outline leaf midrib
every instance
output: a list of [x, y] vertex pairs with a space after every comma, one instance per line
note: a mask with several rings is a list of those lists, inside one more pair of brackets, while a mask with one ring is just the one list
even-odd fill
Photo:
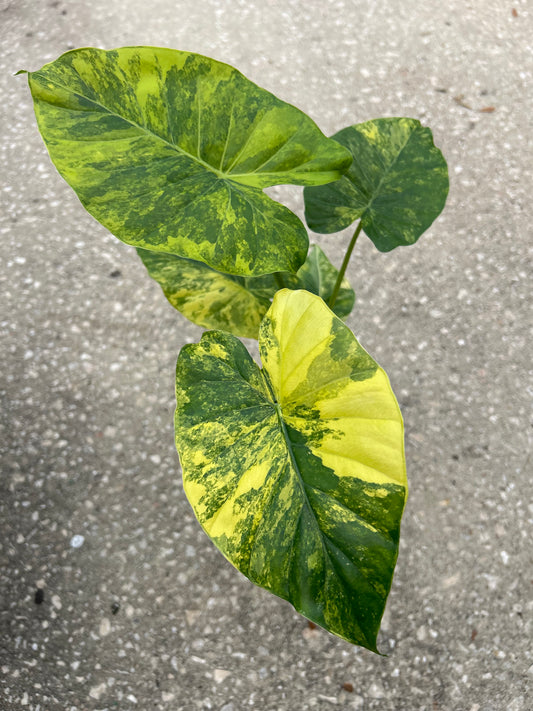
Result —
[[263, 368], [261, 372], [268, 394], [276, 412], [281, 431], [285, 440], [292, 466], [297, 476], [305, 501], [313, 515], [316, 521], [318, 527], [318, 522], [316, 516], [305, 491], [305, 484], [293, 452], [292, 445], [284, 420], [280, 402], [277, 399], [274, 389], [267, 371]]
[[335, 571], [334, 561], [332, 560], [324, 540], [324, 534], [321, 528], [316, 514], [309, 499], [306, 489], [306, 484], [303, 478], [294, 454], [292, 443], [285, 423], [283, 417], [281, 406], [276, 397], [274, 389], [267, 372], [263, 368], [261, 372], [263, 376], [278, 418], [280, 429], [284, 437], [292, 468], [296, 475], [303, 497], [303, 505], [306, 506], [314, 521], [317, 528], [324, 556], [328, 561], [331, 568]]

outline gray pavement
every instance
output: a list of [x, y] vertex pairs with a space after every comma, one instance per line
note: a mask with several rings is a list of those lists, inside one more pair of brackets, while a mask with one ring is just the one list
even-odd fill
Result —
[[[532, 9], [528, 0], [415, 1], [137, 0], [0, 0], [1, 198], [2, 268], [0, 274], [1, 393], [0, 606], [0, 711], [244, 710], [527, 711], [533, 708], [533, 623], [531, 365], [531, 171]], [[381, 633], [382, 658], [310, 627], [290, 606], [249, 583], [222, 558], [198, 527], [183, 493], [172, 430], [174, 365], [179, 348], [202, 334], [172, 310], [133, 252], [96, 224], [52, 167], [37, 131], [25, 77], [11, 76], [18, 68], [36, 69], [71, 47], [93, 45], [107, 48], [135, 44], [160, 45], [200, 52], [235, 65], [249, 77], [309, 113], [327, 134], [351, 123], [388, 115], [413, 116], [430, 126], [450, 165], [451, 191], [446, 211], [415, 247], [380, 255], [366, 238], [359, 242], [348, 271], [359, 302], [348, 323], [388, 373], [404, 411], [410, 493], [396, 575]], [[317, 238], [332, 260], [339, 263], [349, 237], [347, 233]], [[282, 188], [273, 192], [301, 213], [300, 189]]]

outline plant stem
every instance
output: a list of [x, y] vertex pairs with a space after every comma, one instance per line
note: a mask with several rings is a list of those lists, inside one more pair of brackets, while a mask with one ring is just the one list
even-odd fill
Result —
[[341, 285], [343, 279], [353, 250], [357, 239], [362, 229], [362, 222], [359, 221], [351, 240], [345, 255], [340, 269], [338, 273], [337, 279], [328, 304], [332, 310], [335, 304]]
[[286, 286], [283, 279], [282, 274], [281, 272], [275, 272], [273, 275], [277, 285], [278, 285], [279, 289], [283, 289]]

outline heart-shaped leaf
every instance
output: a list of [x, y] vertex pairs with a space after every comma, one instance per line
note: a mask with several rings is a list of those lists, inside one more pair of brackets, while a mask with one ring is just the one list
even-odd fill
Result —
[[234, 68], [200, 55], [169, 49], [146, 47], [128, 47], [106, 51], [92, 48], [73, 50], [28, 76], [38, 124], [54, 164], [76, 193], [87, 210], [116, 236], [134, 246], [199, 260], [228, 274], [257, 275], [282, 270], [295, 272], [305, 259], [309, 239], [303, 225], [292, 212], [263, 193], [262, 188], [281, 183], [315, 185], [338, 179], [352, 161], [348, 151], [323, 135], [313, 121], [302, 112], [255, 85]]
[[320, 298], [305, 291], [279, 290], [260, 328], [259, 346], [264, 367], [261, 371], [238, 339], [224, 332], [208, 331], [199, 344], [185, 346], [178, 357], [176, 376], [176, 442], [182, 465], [185, 491], [201, 525], [224, 555], [252, 581], [291, 602], [300, 613], [344, 639], [376, 651], [376, 640], [397, 557], [400, 523], [407, 492], [401, 415], [386, 375], [358, 343], [351, 332]]
[[413, 244], [438, 216], [444, 207], [449, 187], [447, 165], [442, 153], [434, 144], [431, 130], [422, 126], [418, 120], [407, 118], [383, 118], [345, 128], [332, 137], [351, 151], [354, 159], [349, 171], [340, 179], [326, 186], [304, 188], [306, 222], [312, 230], [323, 233], [339, 232], [360, 217], [363, 229], [379, 251], [386, 252], [398, 246]]
[[[170, 304], [195, 324], [206, 328], [221, 329], [242, 337], [257, 338], [260, 322], [270, 306], [271, 299], [279, 288], [280, 284], [272, 274], [259, 277], [246, 277], [223, 274], [200, 262], [172, 255], [139, 249], [138, 253], [150, 276], [158, 282]], [[280, 282], [292, 289], [305, 289], [319, 295], [327, 302], [331, 294], [338, 272], [318, 246], [313, 245], [306, 260], [296, 274], [280, 273]], [[333, 311], [344, 318], [353, 308], [356, 294], [345, 279]]]

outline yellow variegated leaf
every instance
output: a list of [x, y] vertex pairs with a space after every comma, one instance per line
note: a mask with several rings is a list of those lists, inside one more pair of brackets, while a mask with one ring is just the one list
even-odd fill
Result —
[[[228, 331], [242, 337], [257, 338], [259, 325], [270, 305], [270, 299], [263, 296], [263, 284], [269, 277], [241, 277], [221, 273], [200, 262], [173, 255], [159, 253], [139, 248], [137, 251], [151, 277], [158, 282], [171, 305], [194, 323], [205, 328], [217, 328]], [[276, 289], [274, 280], [270, 276], [271, 296]], [[258, 289], [253, 288], [256, 282]]]
[[304, 291], [279, 290], [260, 327], [259, 344], [264, 368], [260, 370], [238, 339], [224, 332], [207, 332], [199, 344], [185, 346], [177, 360], [176, 442], [182, 464], [185, 491], [202, 526], [225, 556], [252, 581], [291, 602], [306, 617], [347, 640], [377, 652], [376, 640], [397, 557], [400, 523], [407, 493], [401, 415], [386, 375], [360, 345], [350, 331], [319, 297]]
[[326, 138], [308, 116], [251, 82], [231, 66], [194, 53], [155, 47], [126, 47], [110, 50], [87, 48], [72, 50], [28, 76], [38, 125], [55, 166], [93, 216], [121, 240], [138, 247], [197, 260], [226, 273], [257, 276], [280, 270], [295, 272], [305, 259], [309, 240], [304, 226], [290, 210], [268, 197], [262, 188], [279, 184], [315, 185], [338, 179], [352, 163], [350, 153], [336, 142]]
[[[158, 282], [170, 304], [195, 324], [207, 328], [224, 330], [241, 337], [257, 338], [260, 323], [270, 305], [273, 296], [280, 286], [273, 274], [256, 277], [244, 277], [221, 273], [200, 262], [169, 254], [159, 253], [143, 249], [136, 249], [150, 276]], [[279, 277], [283, 284], [292, 289], [304, 288], [319, 295], [326, 301], [330, 298], [338, 272], [318, 246], [313, 245], [305, 262], [295, 274], [281, 273]], [[334, 307], [335, 314], [345, 318], [354, 306], [355, 292], [344, 279]]]

